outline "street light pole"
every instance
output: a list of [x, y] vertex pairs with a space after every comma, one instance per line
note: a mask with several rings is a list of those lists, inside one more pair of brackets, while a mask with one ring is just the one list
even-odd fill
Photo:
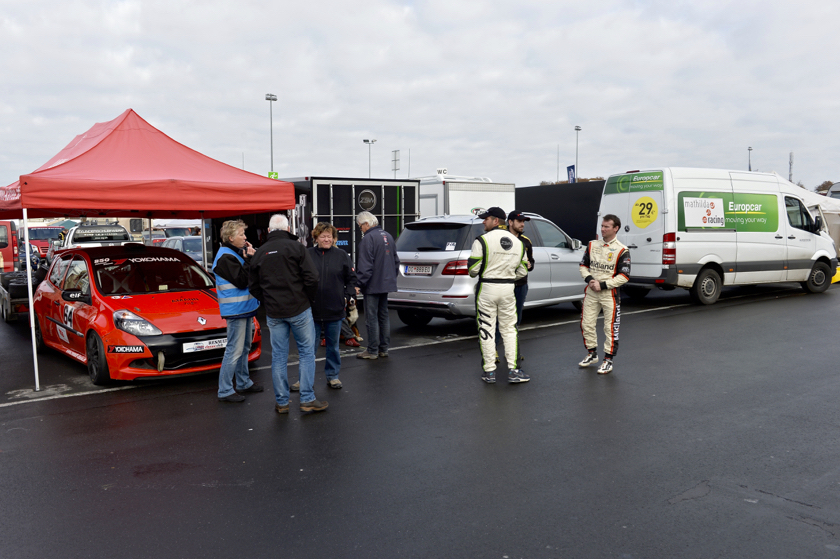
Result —
[[376, 139], [364, 139], [363, 142], [367, 144], [369, 148], [369, 178], [371, 178], [371, 145], [377, 141]]
[[751, 152], [753, 149], [752, 147], [748, 147], [748, 170], [751, 171]]
[[272, 103], [277, 100], [277, 96], [271, 93], [266, 94], [265, 99], [269, 101], [270, 109], [270, 121], [271, 155], [271, 172], [273, 173], [274, 169], [273, 168], [273, 116]]
[[578, 156], [579, 132], [583, 129], [579, 126], [575, 126], [576, 136], [576, 148], [575, 171], [575, 184], [579, 176], [578, 161]]

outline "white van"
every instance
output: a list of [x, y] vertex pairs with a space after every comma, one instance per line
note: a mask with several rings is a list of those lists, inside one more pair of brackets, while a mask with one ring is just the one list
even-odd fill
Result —
[[800, 282], [805, 290], [814, 293], [823, 292], [829, 287], [837, 266], [837, 254], [834, 243], [827, 233], [821, 216], [813, 217], [798, 194], [802, 189], [775, 174], [698, 168], [661, 168], [645, 171], [633, 171], [609, 177], [605, 184], [598, 216], [614, 214], [623, 222], [618, 239], [629, 247], [632, 262], [630, 281], [624, 289], [632, 297], [644, 297], [652, 287], [689, 289], [693, 299], [701, 304], [712, 304], [718, 299], [722, 286], [778, 282]]

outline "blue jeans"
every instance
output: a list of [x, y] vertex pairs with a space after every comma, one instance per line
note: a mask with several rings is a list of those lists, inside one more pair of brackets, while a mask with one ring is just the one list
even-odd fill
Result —
[[242, 318], [226, 319], [227, 327], [227, 342], [219, 376], [218, 398], [229, 396], [235, 392], [233, 382], [235, 376], [237, 388], [244, 390], [253, 385], [253, 381], [249, 378], [248, 359], [253, 333], [253, 318]]
[[339, 342], [342, 319], [334, 321], [315, 321], [315, 326], [316, 340], [320, 340], [323, 331], [326, 347], [326, 360], [325, 371], [327, 380], [338, 379], [341, 362], [339, 346]]
[[380, 294], [365, 294], [364, 303], [365, 316], [367, 335], [367, 352], [375, 355], [379, 352], [387, 353], [390, 343], [390, 323], [388, 309], [388, 293], [382, 293]]
[[311, 308], [294, 317], [278, 319], [267, 317], [267, 323], [270, 333], [272, 352], [272, 379], [277, 404], [284, 406], [289, 403], [289, 387], [287, 369], [287, 365], [289, 353], [289, 338], [290, 332], [294, 335], [299, 355], [300, 389], [300, 403], [306, 403], [315, 400], [315, 395], [313, 390], [315, 366], [315, 358], [314, 353], [316, 340]]

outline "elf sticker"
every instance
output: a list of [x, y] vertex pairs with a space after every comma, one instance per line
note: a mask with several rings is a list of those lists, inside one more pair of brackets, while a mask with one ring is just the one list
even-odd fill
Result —
[[631, 211], [632, 222], [639, 228], [644, 229], [656, 220], [658, 216], [658, 207], [655, 200], [650, 197], [646, 196], [640, 198], [635, 202]]

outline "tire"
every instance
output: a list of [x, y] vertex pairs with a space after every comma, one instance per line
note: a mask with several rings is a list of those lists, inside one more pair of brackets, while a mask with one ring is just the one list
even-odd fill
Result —
[[582, 300], [576, 300], [571, 302], [574, 307], [578, 312], [582, 312], [583, 306]]
[[35, 314], [35, 339], [36, 353], [40, 354], [44, 353], [45, 347], [43, 336], [40, 326], [40, 322], [39, 317]]
[[410, 327], [422, 327], [428, 325], [432, 318], [433, 317], [420, 311], [404, 310], [398, 310], [397, 313], [401, 321]]
[[644, 298], [649, 294], [651, 290], [644, 287], [632, 286], [626, 286], [621, 289], [628, 295], [628, 297], [634, 300], [640, 300]]
[[713, 268], [704, 268], [698, 275], [693, 285], [690, 290], [690, 294], [694, 302], [699, 304], [708, 305], [714, 304], [718, 299], [720, 295], [722, 286], [722, 281], [720, 276]]
[[809, 293], [820, 293], [824, 292], [830, 287], [832, 279], [831, 272], [829, 266], [823, 262], [817, 262], [812, 269], [806, 281], [801, 283], [804, 290]]
[[87, 337], [86, 346], [88, 372], [92, 383], [95, 385], [102, 385], [106, 384], [111, 380], [108, 368], [107, 359], [101, 339], [95, 332], [91, 332]]

